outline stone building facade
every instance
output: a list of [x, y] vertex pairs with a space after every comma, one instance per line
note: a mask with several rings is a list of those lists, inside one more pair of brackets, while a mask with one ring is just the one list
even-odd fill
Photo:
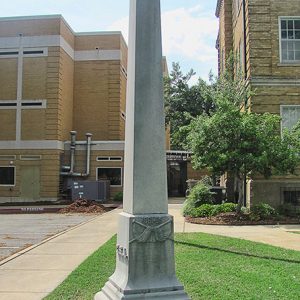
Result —
[[[255, 95], [245, 103], [247, 108], [253, 112], [259, 113], [268, 112], [281, 115], [282, 119], [281, 128], [291, 128], [300, 118], [300, 8], [298, 0], [281, 1], [277, 0], [217, 0], [216, 15], [219, 19], [219, 34], [217, 42], [219, 57], [219, 72], [222, 73], [225, 67], [225, 61], [231, 51], [239, 58], [239, 65], [243, 70], [247, 84], [255, 91]], [[260, 202], [266, 202], [276, 206], [284, 205], [289, 206], [300, 206], [300, 178], [296, 176], [286, 176], [282, 177], [274, 177], [269, 180], [258, 177], [247, 183], [247, 201], [252, 204]]]

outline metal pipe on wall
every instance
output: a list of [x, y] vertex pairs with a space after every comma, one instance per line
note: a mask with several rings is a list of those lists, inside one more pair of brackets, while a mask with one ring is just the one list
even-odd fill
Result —
[[86, 133], [87, 142], [86, 145], [86, 171], [85, 176], [89, 176], [90, 175], [90, 171], [91, 155], [91, 142], [92, 134], [90, 133]]
[[76, 145], [76, 136], [77, 132], [75, 131], [71, 131], [70, 134], [71, 134], [70, 153], [70, 166], [62, 166], [62, 170], [64, 170], [59, 174], [63, 176], [76, 177], [88, 177], [90, 174], [91, 152], [91, 144], [92, 134], [87, 132], [86, 137], [86, 172], [84, 173], [76, 173], [75, 170], [75, 165]]
[[72, 131], [70, 132], [71, 136], [70, 153], [70, 169], [69, 173], [72, 174], [74, 173], [75, 165], [75, 161], [76, 145], [76, 136], [77, 132], [76, 131]]

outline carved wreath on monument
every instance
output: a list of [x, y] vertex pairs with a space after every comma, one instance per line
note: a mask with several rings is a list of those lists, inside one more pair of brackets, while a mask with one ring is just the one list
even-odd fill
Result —
[[137, 242], [142, 243], [151, 242], [149, 243], [162, 242], [171, 239], [172, 235], [172, 217], [164, 216], [166, 217], [139, 217], [133, 220], [133, 227], [132, 231], [133, 237], [130, 241], [130, 243]]

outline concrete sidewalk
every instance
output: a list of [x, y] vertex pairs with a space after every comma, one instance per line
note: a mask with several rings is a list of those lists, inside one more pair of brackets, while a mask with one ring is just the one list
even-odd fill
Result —
[[[116, 233], [118, 214], [122, 211], [117, 209], [96, 218], [82, 225], [77, 226], [63, 233], [53, 237], [38, 245], [32, 247], [24, 251], [20, 254], [0, 262], [0, 300], [30, 300], [41, 299], [54, 289], [83, 261]], [[286, 231], [300, 231], [300, 226], [242, 226], [237, 227], [233, 226], [208, 226], [184, 223], [184, 219], [180, 214], [181, 205], [175, 204], [171, 204], [169, 213], [175, 216], [175, 232], [204, 232], [251, 240], [300, 251], [300, 234], [290, 233]]]

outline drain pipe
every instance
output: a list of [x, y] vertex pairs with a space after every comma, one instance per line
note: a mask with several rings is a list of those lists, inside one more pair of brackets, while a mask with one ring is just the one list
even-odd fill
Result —
[[71, 136], [70, 153], [70, 169], [69, 173], [72, 175], [74, 173], [75, 165], [75, 159], [76, 143], [76, 136], [77, 132], [76, 131], [72, 131], [70, 132]]
[[90, 133], [86, 133], [87, 142], [86, 143], [86, 173], [82, 175], [86, 177], [90, 175], [90, 171], [91, 155], [91, 142], [92, 134]]

